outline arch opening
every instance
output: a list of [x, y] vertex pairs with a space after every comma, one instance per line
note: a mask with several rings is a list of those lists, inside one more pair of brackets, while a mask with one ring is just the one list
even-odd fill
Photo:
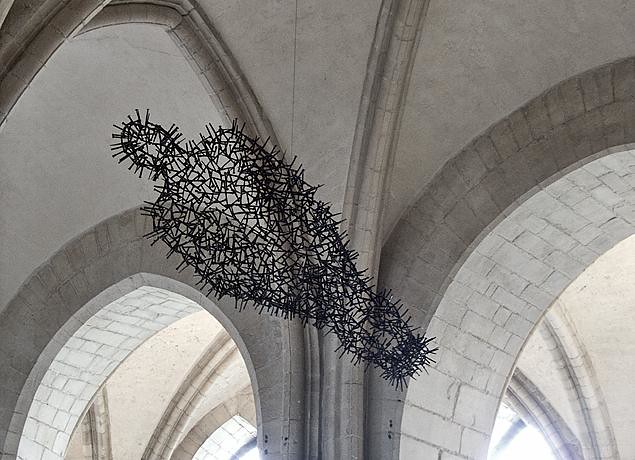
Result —
[[[496, 412], [519, 354], [529, 335], [545, 312], [565, 289], [599, 257], [635, 232], [634, 205], [635, 157], [632, 151], [614, 149], [597, 155], [595, 160], [575, 169], [543, 186], [490, 228], [465, 259], [451, 280], [426, 331], [436, 337], [440, 348], [437, 365], [430, 371], [430, 377], [411, 382], [406, 398], [401, 427], [401, 459], [423, 450], [433, 455], [446, 452], [480, 460], [486, 456]], [[608, 452], [614, 448], [604, 443]]]
[[[142, 284], [99, 309], [82, 324], [62, 345], [46, 370], [34, 394], [19, 442], [17, 457], [21, 459], [60, 458], [79, 459], [80, 452], [108, 450], [111, 458], [171, 458], [189, 430], [210, 412], [240, 399], [238, 407], [256, 425], [256, 410], [249, 371], [237, 344], [225, 328], [197, 303], [184, 296], [163, 288], [144, 284], [148, 276], [137, 275], [137, 282]], [[101, 407], [101, 427], [107, 426], [107, 433], [99, 432], [95, 419], [95, 406]], [[94, 440], [97, 434], [108, 435], [108, 447]], [[85, 428], [95, 431], [86, 443]]]
[[527, 341], [518, 359], [506, 396], [515, 392], [514, 381], [518, 373], [531, 383], [530, 393], [540, 397], [532, 397], [537, 402], [529, 407], [528, 414], [552, 442], [555, 451], [564, 459], [629, 458], [634, 455], [634, 446], [630, 436], [635, 421], [626, 403], [635, 397], [629, 384], [635, 372], [633, 362], [635, 343], [631, 330], [635, 320], [632, 310], [635, 295], [633, 284], [635, 277], [635, 236], [629, 236], [602, 255], [567, 287], [548, 310]]

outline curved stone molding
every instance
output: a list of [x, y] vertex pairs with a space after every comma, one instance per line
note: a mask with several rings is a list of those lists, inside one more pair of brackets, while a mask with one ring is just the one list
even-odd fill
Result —
[[[406, 459], [418, 455], [428, 459], [447, 454], [472, 459], [484, 459], [498, 406], [521, 349], [537, 323], [569, 284], [600, 256], [619, 242], [635, 234], [635, 202], [633, 194], [635, 183], [635, 151], [611, 151], [616, 153], [600, 152], [596, 160], [579, 167], [542, 188], [502, 219], [474, 246], [452, 278], [429, 324], [428, 333], [436, 337], [439, 348], [438, 361], [429, 374], [409, 383], [400, 429], [402, 458]], [[598, 450], [603, 458], [618, 459], [605, 435], [598, 438], [602, 444]]]
[[574, 405], [578, 410], [577, 418], [579, 419], [580, 431], [586, 435], [582, 440], [582, 445], [585, 458], [619, 458], [618, 451], [606, 404], [589, 357], [585, 349], [578, 339], [558, 301], [545, 314], [541, 331], [546, 342], [553, 346], [549, 349], [553, 355], [554, 362], [561, 366], [560, 371], [567, 382], [565, 386]]
[[84, 417], [76, 431], [81, 430], [82, 443], [84, 456], [86, 460], [112, 460], [112, 449], [110, 433], [110, 422], [107, 398], [107, 393], [104, 386], [95, 396], [93, 403]]
[[[235, 341], [248, 367], [255, 395], [259, 429], [259, 448], [273, 457], [285, 455], [289, 458], [296, 458], [294, 449], [302, 448], [302, 416], [289, 420], [286, 410], [289, 398], [289, 382], [293, 375], [301, 375], [303, 343], [285, 342], [284, 336], [289, 336], [285, 322], [266, 315], [261, 316], [249, 309], [240, 313], [229, 300], [214, 302], [195, 289], [196, 281], [191, 270], [176, 272], [177, 261], [165, 258], [165, 251], [158, 245], [152, 247], [143, 236], [150, 228], [151, 222], [135, 209], [107, 220], [70, 242], [31, 275], [0, 316], [0, 442], [2, 458], [14, 458], [28, 411], [39, 384], [57, 353], [85, 321], [105, 305], [143, 285], [163, 288], [188, 298], [212, 313]], [[283, 439], [290, 429], [297, 433], [293, 445]], [[301, 382], [293, 390], [302, 392]], [[301, 369], [284, 368], [291, 365]]]
[[371, 272], [375, 273], [380, 250], [381, 212], [386, 181], [391, 168], [396, 143], [413, 65], [420, 39], [420, 33], [429, 2], [428, 0], [410, 0], [406, 1], [384, 0], [381, 5], [377, 24], [369, 57], [353, 144], [343, 211], [348, 221], [351, 242], [360, 255], [360, 263], [371, 268]]
[[538, 388], [522, 371], [517, 368], [514, 373], [508, 385], [505, 397], [507, 401], [521, 417], [526, 424], [533, 426], [541, 432], [558, 458], [562, 460], [583, 460], [582, 449], [578, 440], [566, 423]]
[[187, 0], [173, 0], [157, 5], [149, 1], [125, 2], [91, 1], [45, 1], [36, 8], [31, 7], [22, 0], [18, 0], [7, 20], [13, 21], [0, 36], [7, 39], [6, 45], [0, 48], [0, 62], [6, 63], [4, 72], [0, 72], [0, 126], [2, 124], [21, 95], [59, 46], [76, 35], [97, 28], [126, 23], [150, 23], [164, 26], [188, 60], [204, 85], [218, 113], [228, 121], [236, 118], [245, 122], [248, 130], [263, 138], [269, 137], [274, 143], [278, 144], [273, 128], [230, 52], [207, 18]]
[[76, 35], [80, 35], [98, 29], [111, 26], [136, 23], [141, 24], [152, 24], [165, 27], [169, 34], [183, 22], [183, 14], [187, 14], [186, 11], [180, 11], [171, 6], [158, 5], [143, 3], [135, 3], [119, 4], [115, 1], [112, 1], [106, 6], [85, 25], [78, 31]]
[[[419, 42], [420, 31], [429, 0], [410, 0], [406, 1], [384, 0], [381, 5], [369, 57], [355, 131], [344, 200], [343, 215], [347, 220], [348, 229], [352, 246], [360, 253], [359, 264], [370, 268], [372, 274], [377, 272], [381, 226], [381, 212], [385, 185], [392, 163], [393, 155], [414, 59]], [[323, 454], [327, 456], [363, 457], [363, 450], [379, 452], [383, 449], [391, 450], [393, 446], [386, 448], [384, 441], [375, 444], [384, 423], [364, 429], [364, 417], [367, 423], [375, 420], [371, 413], [365, 414], [366, 410], [374, 411], [373, 406], [377, 396], [366, 396], [369, 406], [365, 409], [363, 390], [373, 394], [373, 381], [377, 380], [381, 389], [385, 383], [371, 369], [365, 376], [362, 370], [340, 360], [334, 360], [322, 377], [335, 393], [330, 399], [321, 398], [325, 414], [341, 414], [343, 420], [321, 419], [323, 440], [333, 438], [338, 425], [347, 427], [348, 439], [342, 439], [339, 445], [323, 446]], [[346, 400], [355, 406], [350, 411], [335, 407], [344, 398], [339, 393], [347, 394]], [[329, 352], [333, 351], [338, 345], [328, 336], [322, 341]], [[316, 455], [317, 449], [307, 452], [307, 456]]]
[[0, 0], [0, 29], [12, 5], [14, 0]]
[[184, 379], [158, 423], [144, 452], [143, 459], [148, 460], [158, 460], [171, 458], [173, 452], [184, 436], [186, 427], [190, 426], [191, 419], [197, 408], [205, 398], [209, 388], [220, 376], [223, 370], [232, 366], [241, 366], [240, 358], [237, 348], [228, 335], [224, 334], [211, 343], [190, 372]]
[[95, 399], [91, 408], [91, 427], [93, 451], [93, 459], [95, 456], [97, 460], [112, 460], [112, 447], [110, 431], [110, 417], [108, 405], [108, 399], [106, 389], [102, 388], [100, 392], [96, 395]]
[[186, 435], [176, 448], [169, 459], [174, 460], [191, 460], [198, 450], [213, 433], [228, 420], [237, 415], [241, 416], [251, 423], [254, 423], [254, 417], [247, 408], [254, 405], [252, 389], [247, 387], [242, 393], [216, 407], [202, 418]]

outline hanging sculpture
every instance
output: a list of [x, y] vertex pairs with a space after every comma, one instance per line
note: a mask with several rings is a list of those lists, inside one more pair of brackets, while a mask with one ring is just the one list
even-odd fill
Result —
[[362, 361], [382, 369], [382, 376], [398, 388], [432, 362], [430, 339], [418, 334], [405, 317], [403, 306], [386, 291], [375, 292], [369, 278], [355, 264], [358, 255], [347, 247], [347, 237], [328, 204], [314, 197], [318, 188], [305, 183], [303, 169], [280, 159], [280, 151], [246, 135], [236, 122], [228, 129], [207, 127], [207, 135], [200, 135], [200, 140], [183, 142], [182, 135], [174, 125], [168, 129], [149, 121], [149, 112], [143, 117], [138, 112], [114, 132], [113, 156], [121, 161], [131, 161], [129, 167], [141, 176], [146, 170], [159, 195], [155, 202], [147, 202], [142, 211], [152, 218], [153, 230], [148, 236], [155, 242], [160, 239], [169, 247], [168, 257], [176, 252], [183, 258], [178, 268], [191, 267], [203, 288], [221, 298], [231, 296], [241, 310], [251, 301], [259, 310], [287, 318], [295, 318], [336, 335], [340, 341], [339, 351], [350, 354], [356, 364]]

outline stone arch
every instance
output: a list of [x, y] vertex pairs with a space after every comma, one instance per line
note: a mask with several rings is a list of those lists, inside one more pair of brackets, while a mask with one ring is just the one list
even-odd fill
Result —
[[635, 58], [628, 58], [594, 69], [561, 82], [494, 125], [474, 140], [446, 164], [425, 189], [416, 203], [405, 213], [389, 236], [383, 248], [380, 269], [380, 284], [392, 287], [412, 309], [423, 326], [427, 324], [451, 278], [474, 245], [487, 233], [496, 220], [509, 213], [547, 182], [555, 180], [571, 169], [596, 158], [599, 152], [608, 153], [610, 148], [635, 142]]
[[[429, 324], [450, 283], [467, 257], [490, 230], [535, 192], [578, 166], [615, 151], [610, 148], [635, 142], [635, 58], [628, 58], [593, 69], [561, 82], [494, 125], [475, 139], [445, 165], [423, 191], [419, 199], [402, 217], [389, 235], [382, 249], [379, 272], [379, 285], [391, 287], [409, 307], [414, 324], [425, 329]], [[378, 415], [373, 419], [388, 421], [377, 431], [393, 439], [402, 418], [403, 399], [390, 388], [377, 381], [373, 405]], [[392, 456], [399, 455], [399, 441], [393, 443]]]
[[567, 391], [569, 398], [575, 406], [578, 421], [582, 452], [585, 458], [614, 458], [617, 452], [617, 447], [605, 400], [596, 377], [595, 371], [585, 348], [579, 340], [577, 335], [560, 302], [556, 301], [545, 314], [535, 333], [541, 333], [544, 340], [550, 347], [549, 351]]
[[[108, 219], [70, 242], [35, 271], [0, 315], [0, 445], [3, 458], [14, 458], [27, 414], [36, 390], [51, 362], [64, 344], [83, 323], [103, 306], [142, 285], [168, 289], [197, 303], [214, 315], [234, 339], [246, 362], [251, 376], [257, 409], [259, 445], [262, 451], [274, 456], [290, 455], [302, 444], [302, 403], [289, 407], [288, 401], [298, 399], [289, 397], [293, 379], [297, 379], [301, 372], [291, 366], [302, 366], [303, 342], [291, 340], [285, 321], [265, 315], [260, 317], [254, 310], [239, 312], [229, 300], [213, 301], [195, 289], [196, 283], [191, 270], [176, 271], [177, 261], [166, 259], [161, 245], [151, 246], [143, 236], [151, 226], [150, 219], [141, 215], [137, 208]], [[292, 444], [284, 439], [290, 429], [297, 433]], [[302, 381], [293, 381], [294, 391], [302, 391]], [[263, 327], [268, 329], [266, 339], [259, 333]]]
[[[436, 337], [440, 349], [437, 363], [428, 375], [409, 384], [401, 428], [401, 458], [406, 458], [414, 452], [424, 450], [432, 457], [443, 452], [465, 458], [485, 458], [489, 437], [496, 411], [518, 356], [527, 338], [545, 312], [571, 282], [602, 254], [635, 232], [635, 202], [633, 198], [635, 179], [635, 153], [618, 148], [597, 155], [598, 159], [577, 168], [542, 188], [504, 217], [474, 246], [452, 278], [429, 324], [428, 333]], [[604, 458], [618, 458], [616, 450], [605, 444], [599, 451]]]
[[[81, 458], [88, 460], [112, 460], [112, 448], [110, 436], [110, 414], [109, 414], [107, 393], [105, 387], [96, 394], [93, 402], [81, 421], [71, 436], [71, 440], [75, 435], [79, 436], [78, 442], [81, 442]], [[72, 441], [67, 446], [71, 449]]]
[[82, 418], [86, 419], [86, 414], [99, 405], [101, 388], [124, 360], [140, 345], [159, 331], [185, 317], [202, 310], [199, 305], [183, 297], [155, 287], [143, 286], [102, 307], [82, 325], [62, 347], [50, 364], [37, 388], [29, 410], [18, 449], [18, 459], [42, 458], [64, 458], [73, 431]]

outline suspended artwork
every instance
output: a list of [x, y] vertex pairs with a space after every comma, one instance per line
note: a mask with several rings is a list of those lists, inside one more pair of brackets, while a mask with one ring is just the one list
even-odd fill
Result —
[[420, 334], [410, 325], [403, 306], [386, 291], [375, 292], [370, 280], [356, 265], [357, 254], [347, 247], [347, 237], [328, 204], [316, 198], [317, 187], [305, 183], [303, 169], [283, 160], [279, 150], [249, 136], [234, 122], [231, 128], [208, 128], [198, 141], [185, 141], [175, 125], [167, 129], [149, 121], [149, 113], [142, 117], [138, 111], [120, 126], [115, 126], [113, 156], [140, 175], [146, 171], [160, 196], [153, 202], [147, 202], [142, 211], [153, 219], [153, 231], [147, 235], [155, 242], [161, 239], [169, 248], [167, 256], [177, 253], [182, 259], [179, 268], [191, 267], [203, 289], [221, 298], [231, 296], [240, 310], [250, 302], [260, 311], [288, 318], [295, 318], [338, 336], [341, 354], [348, 353], [356, 364], [363, 361], [382, 370], [382, 376], [398, 388], [432, 362], [430, 340]]

